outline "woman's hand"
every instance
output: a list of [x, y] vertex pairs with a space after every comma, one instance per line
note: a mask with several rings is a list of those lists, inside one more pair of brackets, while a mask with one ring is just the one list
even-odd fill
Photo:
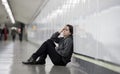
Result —
[[61, 33], [64, 31], [64, 27], [63, 29], [58, 32]]

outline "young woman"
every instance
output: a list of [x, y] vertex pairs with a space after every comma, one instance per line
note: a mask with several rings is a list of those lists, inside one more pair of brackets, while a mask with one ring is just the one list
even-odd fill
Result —
[[[71, 57], [73, 52], [73, 26], [68, 24], [59, 32], [57, 32], [52, 35], [51, 38], [44, 42], [38, 50], [25, 62], [21, 62], [24, 64], [44, 64], [46, 63], [45, 60], [47, 56], [47, 54], [48, 54], [51, 60], [54, 65], [59, 65], [64, 66], [69, 62], [71, 61]], [[64, 37], [58, 37], [62, 32], [63, 36]], [[55, 44], [56, 43], [58, 44], [57, 48]]]

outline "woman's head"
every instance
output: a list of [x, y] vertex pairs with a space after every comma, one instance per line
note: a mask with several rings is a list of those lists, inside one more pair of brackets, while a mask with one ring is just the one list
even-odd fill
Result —
[[66, 37], [72, 35], [73, 35], [73, 26], [69, 24], [68, 24], [64, 27], [63, 32], [63, 36]]

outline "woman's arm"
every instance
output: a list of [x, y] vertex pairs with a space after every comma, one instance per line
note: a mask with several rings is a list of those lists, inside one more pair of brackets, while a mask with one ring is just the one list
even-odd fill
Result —
[[53, 33], [53, 35], [51, 37], [51, 39], [59, 38], [57, 37], [61, 34], [58, 32], [57, 32]]
[[60, 39], [64, 38], [62, 37], [57, 37], [63, 32], [63, 28], [61, 31], [57, 32], [56, 32], [52, 35], [50, 39], [54, 40], [56, 43], [59, 43]]

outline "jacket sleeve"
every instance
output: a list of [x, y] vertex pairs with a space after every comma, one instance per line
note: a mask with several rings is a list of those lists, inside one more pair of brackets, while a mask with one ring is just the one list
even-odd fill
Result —
[[61, 34], [59, 32], [55, 32], [51, 37], [50, 39], [51, 39], [57, 43], [59, 43], [60, 39], [60, 38], [57, 37]]
[[70, 38], [66, 40], [65, 39], [63, 50], [60, 51], [60, 53], [63, 57], [67, 57], [71, 55], [73, 51], [73, 42]]

